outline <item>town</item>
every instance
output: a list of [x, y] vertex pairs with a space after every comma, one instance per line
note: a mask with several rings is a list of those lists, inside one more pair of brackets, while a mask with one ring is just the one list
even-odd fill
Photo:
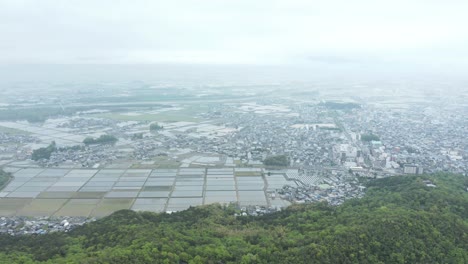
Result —
[[[99, 218], [121, 209], [140, 210], [171, 213], [195, 206], [213, 203], [236, 204], [241, 215], [256, 215], [279, 210], [293, 203], [327, 202], [332, 205], [338, 205], [349, 199], [362, 197], [365, 191], [362, 181], [397, 175], [448, 172], [468, 175], [467, 101], [466, 94], [458, 97], [446, 95], [451, 102], [450, 107], [437, 101], [436, 96], [413, 92], [397, 102], [392, 101], [399, 91], [391, 91], [387, 96], [380, 90], [352, 97], [349, 91], [314, 90], [309, 93], [281, 90], [269, 91], [278, 87], [249, 87], [225, 88], [225, 95], [219, 95], [217, 88], [206, 87], [197, 91], [199, 97], [190, 90], [177, 91], [179, 98], [152, 103], [137, 100], [130, 105], [121, 105], [119, 96], [113, 96], [114, 103], [90, 102], [93, 92], [85, 96], [61, 95], [60, 99], [41, 97], [34, 99], [3, 91], [4, 105], [0, 111], [6, 113], [14, 107], [58, 107], [58, 113], [48, 113], [40, 122], [4, 114], [0, 124], [0, 166], [13, 177], [0, 192], [0, 214], [5, 217], [29, 217], [43, 221], [45, 217], [64, 219], [70, 217]], [[130, 90], [122, 88], [121, 94], [138, 98], [150, 92], [147, 88]], [[175, 93], [163, 87], [153, 89], [159, 93]]]

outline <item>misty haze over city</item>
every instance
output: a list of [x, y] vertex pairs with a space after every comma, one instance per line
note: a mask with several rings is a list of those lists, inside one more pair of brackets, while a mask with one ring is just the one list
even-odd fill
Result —
[[115, 1], [0, 0], [0, 245], [0, 263], [436, 263], [468, 263], [468, 33], [468, 1], [449, 0], [339, 1], [194, 0], [180, 1]]

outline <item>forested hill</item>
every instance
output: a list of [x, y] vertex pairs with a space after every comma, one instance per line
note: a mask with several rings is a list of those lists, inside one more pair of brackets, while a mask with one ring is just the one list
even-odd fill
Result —
[[[234, 208], [217, 206], [203, 206], [172, 214], [137, 213], [127, 210], [117, 212], [108, 217], [76, 229], [69, 233], [56, 233], [33, 237], [18, 237], [0, 236], [0, 263], [200, 263], [420, 263], [468, 263], [468, 177], [440, 174], [434, 175], [392, 177], [369, 182], [366, 197], [359, 199], [351, 200], [338, 207], [332, 207], [322, 203], [289, 207], [284, 211], [260, 217], [234, 217]], [[437, 187], [426, 186], [432, 183]]]

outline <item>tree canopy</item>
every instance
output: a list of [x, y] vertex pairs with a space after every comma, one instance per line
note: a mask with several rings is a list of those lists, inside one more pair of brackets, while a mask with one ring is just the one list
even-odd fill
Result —
[[119, 140], [114, 136], [110, 135], [101, 135], [101, 136], [95, 139], [91, 137], [89, 137], [85, 138], [83, 142], [85, 145], [98, 144], [113, 144]]
[[[147, 212], [119, 211], [110, 216], [75, 229], [68, 233], [54, 233], [45, 235], [12, 237], [7, 235], [0, 235], [0, 263], [227, 263], [427, 263], [468, 263], [468, 180], [464, 176], [445, 174], [435, 175], [399, 176], [368, 181], [366, 197], [359, 199], [352, 199], [339, 206], [331, 206], [325, 203], [291, 206], [283, 211], [258, 217], [246, 216], [234, 216], [236, 207], [215, 205], [197, 207], [171, 214], [159, 214]], [[435, 188], [426, 186], [426, 179], [435, 184]]]
[[6, 172], [2, 169], [0, 167], [0, 191], [2, 190], [9, 181], [11, 177], [11, 174]]
[[357, 108], [361, 108], [361, 106], [360, 105], [356, 103], [346, 102], [334, 102], [326, 101], [328, 102], [323, 102], [318, 105], [320, 105], [325, 107], [329, 109], [336, 110], [351, 110]]
[[150, 131], [158, 131], [163, 129], [163, 126], [162, 126], [157, 123], [154, 123], [150, 124]]
[[285, 155], [275, 155], [277, 156], [272, 156], [268, 157], [263, 161], [264, 165], [271, 166], [285, 167], [289, 165], [289, 158]]
[[361, 140], [366, 142], [375, 141], [380, 141], [380, 139], [377, 135], [371, 134], [362, 134], [361, 136]]
[[42, 159], [46, 159], [48, 160], [53, 152], [57, 150], [55, 141], [53, 141], [48, 147], [42, 148], [37, 149], [33, 151], [31, 158], [32, 160], [37, 161]]

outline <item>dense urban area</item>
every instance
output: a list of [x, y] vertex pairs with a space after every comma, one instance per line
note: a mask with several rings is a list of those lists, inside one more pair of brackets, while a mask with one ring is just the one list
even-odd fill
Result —
[[[332, 205], [338, 205], [351, 198], [362, 197], [366, 190], [365, 181], [405, 174], [411, 175], [445, 172], [468, 175], [467, 94], [451, 94], [437, 89], [403, 90], [392, 88], [370, 88], [365, 85], [354, 85], [354, 90], [293, 87], [282, 88], [277, 86], [201, 87], [189, 89], [152, 85], [139, 82], [119, 85], [97, 84], [80, 84], [71, 93], [60, 85], [47, 84], [49, 88], [28, 93], [28, 84], [13, 90], [2, 90], [0, 114], [0, 162], [6, 176], [0, 193], [1, 233], [41, 233], [57, 230], [67, 230], [62, 223], [70, 217], [99, 218], [121, 209], [172, 213], [194, 206], [214, 203], [235, 204], [239, 215], [259, 215], [280, 210], [291, 204], [325, 201]], [[48, 228], [42, 228], [47, 217], [60, 220]], [[426, 185], [437, 187], [429, 181]]]

